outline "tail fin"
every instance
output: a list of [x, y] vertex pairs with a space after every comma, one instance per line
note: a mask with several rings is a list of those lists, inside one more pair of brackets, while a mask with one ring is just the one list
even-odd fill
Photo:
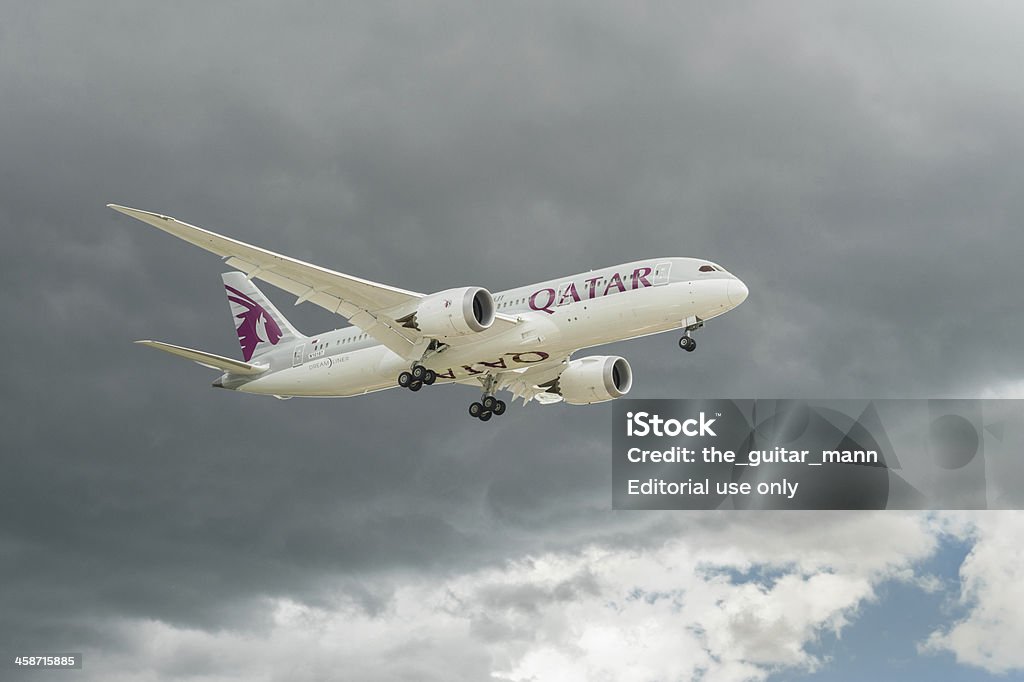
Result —
[[236, 330], [242, 350], [243, 357], [246, 362], [270, 350], [281, 342], [287, 342], [306, 337], [297, 331], [245, 274], [240, 272], [227, 272], [222, 277], [232, 315], [235, 320]]

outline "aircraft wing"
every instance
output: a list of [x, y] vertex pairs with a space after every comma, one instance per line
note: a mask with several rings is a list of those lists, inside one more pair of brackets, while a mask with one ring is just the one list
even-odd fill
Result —
[[[522, 398], [524, 405], [532, 400], [536, 400], [539, 404], [552, 404], [564, 400], [559, 394], [551, 391], [551, 387], [566, 368], [571, 353], [558, 357], [553, 357], [543, 362], [520, 369], [503, 371], [496, 374], [498, 390], [506, 390], [512, 393], [513, 399]], [[470, 377], [457, 382], [475, 386], [483, 381], [480, 377]]]
[[[417, 360], [430, 341], [414, 329], [404, 328], [395, 320], [415, 311], [424, 294], [366, 280], [301, 261], [190, 225], [168, 216], [108, 203], [109, 207], [222, 257], [228, 265], [247, 274], [251, 278], [259, 279], [297, 296], [296, 305], [308, 301], [342, 316], [397, 354], [411, 360]], [[497, 314], [492, 328], [516, 324], [514, 318]]]

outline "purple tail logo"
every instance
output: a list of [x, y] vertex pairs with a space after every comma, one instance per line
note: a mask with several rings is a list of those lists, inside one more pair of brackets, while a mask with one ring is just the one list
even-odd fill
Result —
[[[249, 361], [260, 343], [265, 342], [276, 345], [282, 336], [281, 329], [273, 318], [255, 301], [235, 288], [225, 285], [236, 318], [241, 321], [236, 330], [242, 348], [244, 360]], [[235, 305], [239, 306], [242, 310], [235, 309]]]

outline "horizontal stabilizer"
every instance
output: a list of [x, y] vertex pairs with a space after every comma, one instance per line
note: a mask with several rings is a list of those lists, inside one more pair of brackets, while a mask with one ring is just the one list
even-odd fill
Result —
[[167, 352], [193, 361], [201, 365], [212, 369], [216, 369], [239, 375], [251, 375], [263, 373], [270, 367], [263, 365], [248, 363], [218, 355], [188, 348], [151, 340], [141, 340], [136, 343]]

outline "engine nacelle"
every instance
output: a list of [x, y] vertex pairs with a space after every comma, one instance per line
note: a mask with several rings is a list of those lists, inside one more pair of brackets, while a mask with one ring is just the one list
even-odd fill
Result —
[[485, 331], [492, 325], [495, 317], [495, 306], [490, 292], [480, 287], [465, 287], [447, 290], [424, 297], [419, 304], [415, 317], [415, 325], [424, 335], [432, 337], [445, 337], [458, 336]]
[[581, 405], [607, 401], [624, 396], [629, 392], [632, 382], [632, 373], [630, 365], [624, 358], [616, 356], [590, 356], [571, 361], [559, 378], [558, 383], [560, 394], [568, 404]]

